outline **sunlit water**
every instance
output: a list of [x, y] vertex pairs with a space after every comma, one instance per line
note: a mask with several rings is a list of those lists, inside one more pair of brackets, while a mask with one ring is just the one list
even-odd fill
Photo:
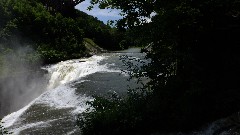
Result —
[[88, 108], [85, 102], [93, 100], [92, 95], [106, 95], [110, 93], [116, 92], [120, 95], [126, 94], [128, 87], [138, 87], [134, 80], [128, 81], [129, 76], [125, 72], [121, 72], [127, 69], [119, 59], [121, 55], [128, 55], [137, 58], [144, 58], [144, 53], [139, 53], [140, 49], [129, 49], [131, 50], [115, 53], [108, 53], [97, 55], [84, 59], [77, 59], [60, 62], [56, 64], [43, 67], [43, 69], [47, 71], [48, 84], [43, 93], [23, 108], [4, 117], [2, 121], [6, 122], [2, 125], [5, 127], [15, 135], [38, 134], [36, 135], [43, 134], [41, 135], [50, 134], [55, 135], [68, 134], [66, 135], [75, 134], [80, 134], [80, 130], [76, 125], [76, 116]]
[[[89, 106], [85, 105], [87, 101], [95, 100], [90, 95], [100, 95], [104, 96], [109, 93], [116, 92], [121, 96], [125, 95], [129, 87], [133, 88], [138, 86], [134, 80], [128, 81], [129, 76], [124, 72], [127, 68], [123, 64], [119, 57], [123, 55], [127, 55], [136, 58], [142, 58], [146, 55], [138, 52], [141, 50], [135, 48], [124, 51], [112, 53], [105, 53], [100, 55], [96, 55], [85, 59], [77, 59], [60, 62], [56, 64], [43, 67], [43, 69], [48, 72], [45, 77], [48, 84], [47, 86], [40, 84], [35, 84], [41, 88], [46, 87], [43, 89], [36, 89], [35, 93], [26, 89], [26, 93], [32, 92], [29, 94], [22, 94], [25, 95], [34, 95], [39, 94], [39, 96], [34, 99], [23, 108], [4, 117], [2, 121], [6, 123], [2, 124], [5, 127], [15, 135], [69, 135], [82, 134], [76, 124], [76, 118], [78, 114], [86, 110]], [[198, 131], [185, 134], [184, 135], [210, 135], [216, 134], [227, 135], [231, 134], [238, 135], [237, 130], [240, 126], [232, 126], [234, 122], [233, 122], [228, 119], [223, 119], [207, 125]], [[170, 135], [183, 135], [182, 133], [173, 133]], [[26, 100], [25, 101], [31, 100], [31, 97]], [[11, 102], [17, 102], [19, 101], [13, 100]], [[158, 132], [154, 135], [160, 135]], [[31, 87], [33, 90], [35, 87]], [[38, 81], [42, 83], [43, 81]]]

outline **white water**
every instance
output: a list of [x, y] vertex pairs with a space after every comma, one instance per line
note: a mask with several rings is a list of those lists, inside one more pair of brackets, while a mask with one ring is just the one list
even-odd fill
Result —
[[59, 64], [49, 66], [47, 67], [46, 68], [50, 74], [51, 75], [48, 87], [48, 89], [56, 88], [55, 87], [75, 80], [97, 72], [121, 72], [118, 70], [112, 70], [108, 69], [107, 65], [99, 65], [99, 62], [108, 57], [106, 56], [96, 56], [96, 55], [86, 59], [82, 59], [70, 60], [58, 63]]
[[[70, 112], [73, 116], [86, 110], [88, 107], [86, 104], [87, 101], [93, 100], [94, 99], [85, 95], [81, 95], [76, 93], [76, 88], [71, 87], [71, 83], [77, 81], [77, 83], [81, 83], [85, 81], [80, 79], [92, 74], [99, 72], [120, 72], [120, 70], [115, 70], [108, 68], [115, 65], [115, 63], [103, 64], [101, 66], [100, 62], [109, 58], [111, 56], [94, 56], [87, 59], [80, 59], [70, 60], [51, 65], [44, 67], [49, 73], [49, 83], [47, 88], [45, 92], [26, 106], [18, 111], [8, 115], [4, 117], [2, 121], [5, 122], [3, 125], [5, 127], [15, 135], [21, 134], [22, 131], [29, 129], [40, 128], [44, 128], [54, 126], [52, 123], [53, 122], [61, 120], [65, 120], [64, 117], [49, 119], [41, 120], [33, 122], [28, 123], [24, 123], [26, 117], [22, 116], [28, 114], [29, 110], [33, 105], [43, 104], [49, 107], [56, 109], [61, 109], [65, 108], [70, 110]], [[201, 131], [193, 132], [186, 135], [213, 135], [214, 131], [218, 129], [218, 123], [214, 123], [205, 128]], [[64, 132], [64, 134], [74, 134], [78, 132], [77, 129], [75, 129], [68, 131]]]
[[[56, 108], [71, 108], [73, 114], [83, 112], [88, 107], [86, 104], [87, 101], [93, 100], [92, 98], [85, 95], [77, 95], [74, 88], [72, 88], [70, 82], [78, 80], [80, 82], [82, 82], [81, 78], [94, 73], [99, 72], [120, 72], [120, 70], [115, 70], [109, 69], [107, 64], [103, 65], [100, 65], [99, 62], [107, 58], [107, 56], [93, 56], [87, 59], [80, 59], [70, 60], [58, 63], [57, 64], [44, 67], [49, 73], [49, 83], [47, 87], [45, 92], [33, 101], [23, 108], [16, 112], [14, 112], [4, 117], [2, 121], [4, 122], [3, 126], [7, 128], [15, 134], [19, 134], [23, 130], [33, 127], [38, 126], [49, 126], [48, 123], [54, 120], [46, 121], [40, 121], [36, 123], [20, 124], [25, 120], [21, 116], [28, 111], [29, 108], [33, 105], [40, 104], [44, 104], [51, 107]], [[13, 126], [17, 124], [19, 126]]]

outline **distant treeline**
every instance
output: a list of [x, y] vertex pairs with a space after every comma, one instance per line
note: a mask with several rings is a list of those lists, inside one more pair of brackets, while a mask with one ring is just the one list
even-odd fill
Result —
[[29, 55], [25, 59], [35, 62], [41, 59], [45, 63], [52, 63], [67, 59], [83, 57], [88, 55], [85, 51], [86, 49], [83, 43], [83, 38], [91, 38], [97, 44], [105, 49], [112, 50], [121, 49], [120, 45], [125, 42], [125, 33], [119, 31], [115, 28], [106, 25], [102, 22], [98, 20], [94, 17], [90, 16], [85, 13], [75, 9], [71, 12], [75, 17], [71, 17], [54, 10], [50, 11], [44, 4], [36, 0], [1, 0], [0, 3], [0, 52], [1, 56], [15, 48], [19, 48], [21, 46], [27, 46], [35, 50], [34, 54]]

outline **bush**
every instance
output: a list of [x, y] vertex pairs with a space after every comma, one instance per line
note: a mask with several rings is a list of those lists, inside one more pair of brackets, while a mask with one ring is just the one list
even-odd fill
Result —
[[[151, 22], [145, 24], [140, 22], [138, 27], [141, 27], [144, 32], [134, 34], [141, 35], [142, 39], [136, 41], [144, 41], [152, 46], [147, 57], [151, 59], [151, 62], [144, 66], [145, 75], [151, 80], [146, 86], [146, 91], [152, 92], [131, 105], [131, 100], [126, 99], [123, 102], [127, 104], [121, 104], [119, 108], [127, 108], [130, 106], [130, 113], [123, 109], [117, 113], [134, 114], [139, 119], [132, 129], [130, 124], [127, 124], [130, 134], [133, 128], [139, 129], [132, 134], [150, 134], [155, 132], [176, 131], [186, 131], [195, 129], [205, 124], [240, 111], [239, 101], [240, 101], [239, 85], [236, 79], [239, 75], [240, 63], [239, 47], [240, 39], [236, 36], [240, 34], [240, 21], [239, 10], [240, 4], [238, 0], [227, 0], [219, 1], [215, 0], [193, 1], [189, 1], [181, 0], [172, 2], [168, 1], [142, 1], [138, 3], [131, 1], [121, 2], [116, 0], [112, 0], [109, 5], [122, 9], [125, 14], [125, 18], [121, 21], [122, 25], [119, 27], [126, 27], [125, 23], [131, 28], [138, 24], [140, 16], [147, 17], [152, 12], [156, 13]], [[87, 122], [94, 124], [95, 117], [90, 117]], [[133, 120], [123, 116], [121, 120], [125, 120], [129, 123]], [[139, 106], [138, 101], [143, 109], [135, 109], [134, 106]], [[100, 113], [100, 117], [105, 115], [105, 111]], [[107, 120], [107, 126], [110, 126], [111, 121]], [[101, 131], [105, 129], [110, 130], [115, 130], [102, 127]], [[100, 4], [106, 4], [105, 2], [100, 0]], [[118, 127], [120, 129], [124, 132], [124, 128]], [[142, 10], [134, 10], [139, 7]], [[137, 71], [136, 74], [142, 74]], [[107, 3], [106, 7], [110, 7]], [[95, 130], [93, 127], [89, 129]], [[98, 131], [94, 131], [96, 135]], [[144, 132], [137, 132], [146, 130]]]
[[144, 108], [143, 108], [145, 100], [142, 99], [142, 96], [134, 92], [131, 92], [130, 96], [123, 98], [118, 97], [117, 94], [113, 94], [109, 97], [108, 98], [104, 97], [95, 97], [94, 101], [88, 102], [88, 104], [92, 107], [87, 110], [89, 111], [79, 114], [78, 120], [78, 124], [83, 134], [90, 135], [113, 135], [111, 134], [119, 135], [133, 133], [140, 133], [145, 130], [139, 130], [139, 127], [143, 127], [142, 122], [142, 113], [144, 112]]

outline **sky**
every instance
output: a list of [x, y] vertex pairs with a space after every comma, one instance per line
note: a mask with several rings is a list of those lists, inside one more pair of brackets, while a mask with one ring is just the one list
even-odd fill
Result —
[[104, 9], [100, 9], [96, 6], [94, 6], [94, 7], [91, 11], [87, 10], [87, 7], [90, 6], [90, 0], [86, 0], [76, 6], [75, 8], [88, 14], [98, 18], [98, 19], [102, 21], [106, 24], [107, 24], [107, 21], [110, 20], [117, 20], [121, 18], [123, 18], [119, 15], [119, 11], [117, 10]]

